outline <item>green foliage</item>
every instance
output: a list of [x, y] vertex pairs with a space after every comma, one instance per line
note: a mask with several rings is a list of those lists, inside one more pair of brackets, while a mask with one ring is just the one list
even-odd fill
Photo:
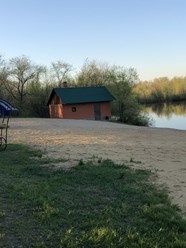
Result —
[[83, 65], [80, 71], [77, 76], [76, 81], [77, 85], [86, 87], [87, 86], [98, 86], [107, 85], [108, 82], [110, 78], [110, 67], [105, 63], [99, 63], [95, 60], [92, 61], [86, 60]]
[[14, 247], [41, 247], [45, 248], [60, 247], [74, 248], [81, 247], [120, 247], [141, 248], [168, 247], [172, 248], [179, 247], [185, 247], [186, 243], [186, 221], [182, 219], [177, 207], [171, 204], [165, 191], [156, 188], [150, 182], [151, 173], [149, 171], [132, 169], [124, 165], [116, 165], [110, 160], [100, 161], [99, 165], [95, 165], [91, 162], [80, 165], [70, 170], [55, 169], [49, 165], [58, 162], [41, 155], [40, 151], [32, 150], [27, 147], [18, 145], [10, 145], [6, 151], [1, 153], [0, 160], [0, 213], [2, 213], [0, 219], [0, 243], [3, 248]]
[[115, 110], [116, 115], [119, 114], [120, 120], [121, 122], [129, 124], [138, 125], [148, 126], [150, 123], [148, 116], [143, 113], [141, 107], [138, 102], [133, 92], [133, 87], [135, 83], [136, 83], [138, 79], [137, 72], [132, 68], [126, 69], [122, 67], [113, 67], [111, 75], [112, 75], [110, 83], [108, 86], [111, 91], [116, 98]]

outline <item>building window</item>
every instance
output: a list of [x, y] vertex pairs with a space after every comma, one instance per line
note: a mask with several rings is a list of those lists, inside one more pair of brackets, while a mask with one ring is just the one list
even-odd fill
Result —
[[76, 112], [76, 107], [72, 107], [72, 112]]

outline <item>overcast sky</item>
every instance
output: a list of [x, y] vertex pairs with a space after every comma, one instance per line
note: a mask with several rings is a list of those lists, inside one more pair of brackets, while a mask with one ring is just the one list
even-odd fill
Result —
[[95, 59], [102, 62], [106, 62], [127, 67], [135, 67], [141, 80], [151, 80], [157, 77], [166, 76], [170, 77], [177, 76], [186, 76], [186, 0], [64, 0], [0, 0], [0, 53], [7, 59], [17, 56], [26, 55], [35, 63], [44, 65], [48, 65], [53, 61], [62, 60], [72, 64], [77, 71], [82, 65], [86, 58], [90, 60]]

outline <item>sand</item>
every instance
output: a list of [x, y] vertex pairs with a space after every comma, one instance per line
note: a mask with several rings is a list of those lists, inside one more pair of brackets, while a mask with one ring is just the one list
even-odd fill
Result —
[[8, 134], [9, 143], [21, 143], [31, 145], [47, 151], [49, 157], [54, 158], [64, 158], [69, 161], [55, 165], [67, 168], [76, 165], [80, 159], [86, 160], [111, 159], [118, 163], [124, 163], [130, 166], [147, 169], [157, 173], [158, 177], [157, 183], [160, 185], [163, 184], [168, 188], [173, 203], [178, 204], [185, 215], [186, 213], [186, 131], [182, 131], [173, 129], [138, 127], [108, 122], [81, 120], [40, 119], [39, 118], [17, 119], [12, 118], [10, 121], [10, 128]]

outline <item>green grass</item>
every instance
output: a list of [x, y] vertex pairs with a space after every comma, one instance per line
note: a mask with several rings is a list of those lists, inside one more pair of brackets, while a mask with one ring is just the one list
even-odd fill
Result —
[[57, 161], [48, 159], [39, 151], [35, 151], [27, 147], [18, 145], [9, 145], [6, 151], [0, 153], [0, 247], [20, 247], [27, 248], [31, 247], [40, 248], [49, 247], [60, 248], [67, 247], [71, 248], [76, 247], [110, 247], [133, 248], [141, 247], [150, 248], [169, 247], [182, 248], [186, 247], [186, 221], [182, 219], [177, 207], [172, 205], [165, 191], [156, 189], [150, 182], [151, 173], [147, 171], [131, 169], [123, 165], [115, 165], [111, 160], [101, 161], [95, 166], [91, 162], [86, 163], [81, 160], [77, 166], [70, 170], [57, 170], [49, 166]]

